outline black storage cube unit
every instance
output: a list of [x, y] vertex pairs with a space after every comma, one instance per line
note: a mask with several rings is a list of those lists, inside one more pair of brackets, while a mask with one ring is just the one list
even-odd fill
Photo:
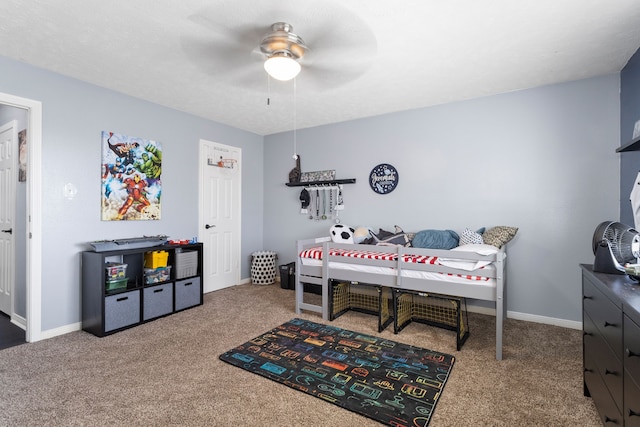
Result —
[[360, 284], [356, 282], [344, 282], [333, 280], [329, 280], [329, 312], [330, 320], [334, 320], [349, 310], [352, 310], [368, 314], [375, 315], [378, 317], [378, 331], [381, 332], [393, 321], [392, 296], [390, 288], [376, 285]]
[[413, 321], [450, 330], [456, 331], [456, 349], [459, 351], [469, 335], [468, 319], [465, 298], [435, 294], [428, 294], [419, 292], [402, 290], [394, 290], [393, 294], [394, 306], [394, 333], [398, 333], [406, 326]]
[[284, 264], [279, 266], [280, 276], [280, 283], [282, 289], [288, 289], [292, 290], [295, 289], [295, 262]]
[[203, 303], [202, 290], [203, 243], [199, 243], [181, 244], [169, 244], [147, 247], [135, 247], [110, 250], [92, 251], [83, 251], [81, 259], [82, 265], [82, 329], [99, 337], [105, 336]]

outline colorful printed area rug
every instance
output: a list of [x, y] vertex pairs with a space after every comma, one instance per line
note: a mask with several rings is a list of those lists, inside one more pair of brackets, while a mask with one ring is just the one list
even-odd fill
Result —
[[378, 337], [295, 318], [221, 355], [220, 359], [238, 367], [265, 377], [388, 425], [397, 426], [427, 426], [455, 361], [454, 356], [407, 345]]

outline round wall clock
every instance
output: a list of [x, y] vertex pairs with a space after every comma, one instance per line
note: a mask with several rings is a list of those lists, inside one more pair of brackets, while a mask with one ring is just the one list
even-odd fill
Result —
[[399, 179], [399, 175], [394, 166], [384, 163], [374, 167], [370, 173], [369, 180], [370, 185], [373, 191], [379, 194], [387, 194], [393, 191], [397, 187]]

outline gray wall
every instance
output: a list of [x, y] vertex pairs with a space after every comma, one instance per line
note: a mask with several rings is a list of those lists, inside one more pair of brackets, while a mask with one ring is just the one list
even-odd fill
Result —
[[[621, 106], [620, 127], [620, 134], [621, 138], [620, 145], [625, 145], [632, 140], [634, 126], [636, 121], [640, 120], [640, 49], [632, 57], [624, 68], [621, 73], [621, 81], [620, 102]], [[619, 153], [621, 164], [620, 189], [620, 222], [633, 227], [635, 224], [630, 202], [630, 194], [640, 168], [640, 151]]]
[[[335, 169], [337, 178], [357, 178], [357, 183], [344, 185], [345, 206], [341, 221], [347, 225], [389, 229], [397, 224], [407, 231], [427, 229], [462, 229], [507, 225], [520, 227], [519, 233], [509, 245], [508, 266], [508, 311], [581, 322], [581, 288], [579, 263], [593, 263], [591, 240], [596, 225], [603, 220], [618, 217], [619, 156], [614, 152], [619, 140], [619, 78], [617, 74], [455, 103], [297, 131], [297, 145], [303, 171]], [[292, 166], [293, 139], [290, 132], [265, 137], [264, 175], [264, 242], [278, 254], [281, 264], [295, 260], [295, 239], [328, 235], [329, 222], [314, 222], [300, 214], [299, 188], [285, 187]], [[399, 188], [387, 195], [378, 195], [369, 188], [367, 177], [372, 167], [384, 161], [399, 169]]]
[[[43, 106], [42, 181], [43, 206], [42, 331], [80, 322], [80, 252], [88, 248], [87, 243], [94, 240], [165, 234], [173, 238], [190, 238], [198, 235], [198, 155], [199, 139], [205, 139], [238, 147], [243, 150], [242, 247], [242, 278], [249, 278], [250, 253], [262, 248], [262, 221], [263, 195], [259, 184], [263, 175], [263, 137], [189, 115], [0, 57], [0, 92], [41, 101]], [[160, 141], [163, 148], [163, 192], [162, 219], [158, 221], [105, 222], [100, 220], [100, 194], [101, 134], [103, 130]], [[73, 183], [79, 191], [73, 201], [63, 197], [63, 188], [66, 183]]]

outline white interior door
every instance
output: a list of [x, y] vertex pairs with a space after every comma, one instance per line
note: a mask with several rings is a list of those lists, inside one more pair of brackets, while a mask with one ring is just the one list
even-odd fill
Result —
[[204, 292], [210, 292], [234, 285], [239, 284], [240, 278], [241, 204], [241, 149], [208, 141], [200, 140], [200, 203], [199, 239], [204, 245], [203, 258], [204, 262], [203, 269]]
[[10, 316], [13, 316], [13, 297], [15, 246], [14, 240], [15, 198], [17, 175], [16, 171], [18, 142], [17, 127], [17, 121], [14, 120], [0, 127], [0, 255], [0, 310]]

